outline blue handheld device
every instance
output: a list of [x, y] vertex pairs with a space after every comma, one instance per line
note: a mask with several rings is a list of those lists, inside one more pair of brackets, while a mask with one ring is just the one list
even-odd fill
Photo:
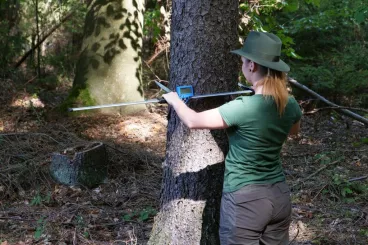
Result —
[[194, 92], [193, 87], [189, 85], [184, 85], [186, 86], [178, 86], [176, 87], [176, 91], [178, 95], [181, 99], [186, 100], [194, 96]]

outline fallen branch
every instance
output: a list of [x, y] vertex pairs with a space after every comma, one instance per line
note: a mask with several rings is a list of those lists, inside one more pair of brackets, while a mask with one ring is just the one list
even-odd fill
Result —
[[334, 110], [339, 109], [347, 109], [351, 110], [362, 111], [368, 113], [368, 110], [362, 108], [346, 107], [339, 106], [335, 107], [328, 107], [318, 108], [313, 110], [309, 112], [303, 113], [306, 114], [313, 114], [320, 111], [321, 110], [336, 109]]
[[314, 200], [315, 199], [316, 199], [323, 190], [324, 188], [328, 186], [328, 184], [325, 184], [317, 193], [312, 199], [313, 202]]
[[24, 221], [29, 221], [34, 222], [38, 220], [33, 219], [26, 219], [18, 217], [0, 217], [0, 219], [5, 220], [9, 220]]
[[357, 181], [364, 180], [368, 178], [368, 175], [365, 176], [364, 176], [353, 178], [348, 180], [348, 182], [352, 182]]
[[294, 79], [290, 78], [288, 78], [289, 83], [294, 86], [310, 94], [319, 99], [323, 102], [334, 108], [334, 110], [352, 118], [363, 123], [367, 126], [368, 126], [368, 119], [364, 117], [350, 111], [351, 110], [343, 109], [339, 106], [338, 105], [331, 102], [322, 96], [305, 86], [299, 83]]
[[306, 177], [304, 180], [300, 181], [299, 181], [292, 186], [292, 188], [293, 188], [298, 185], [301, 184], [301, 183], [306, 181], [319, 173], [323, 170], [327, 168], [332, 165], [334, 165], [340, 162], [340, 160], [339, 160], [332, 162], [322, 167], [315, 172]]
[[12, 165], [6, 168], [2, 169], [0, 169], [0, 173], [14, 172], [14, 170], [17, 171], [21, 169], [25, 169], [23, 168], [27, 167], [27, 164], [23, 163], [20, 164]]
[[38, 133], [24, 132], [21, 132], [17, 133], [0, 133], [0, 137], [14, 136], [29, 135], [35, 136], [33, 135], [39, 136], [43, 136], [48, 138], [52, 140], [58, 144], [65, 146], [64, 145], [64, 144], [54, 139], [54, 138], [47, 134], [43, 133]]
[[161, 47], [157, 52], [152, 55], [152, 57], [150, 57], [150, 59], [146, 62], [148, 65], [152, 65], [151, 64], [162, 52], [167, 50], [167, 47]]

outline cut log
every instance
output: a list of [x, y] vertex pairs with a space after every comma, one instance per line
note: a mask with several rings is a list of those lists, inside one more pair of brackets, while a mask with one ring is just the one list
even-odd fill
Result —
[[59, 183], [71, 186], [74, 185], [81, 185], [90, 188], [95, 187], [103, 182], [107, 176], [107, 166], [108, 160], [106, 148], [104, 144], [100, 142], [95, 142], [90, 144], [73, 147], [65, 149], [62, 153], [53, 153], [52, 156], [50, 168], [50, 172], [53, 178]]

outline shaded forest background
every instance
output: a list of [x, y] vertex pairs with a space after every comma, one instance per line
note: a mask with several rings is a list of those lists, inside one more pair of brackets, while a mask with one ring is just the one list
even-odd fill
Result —
[[[149, 116], [130, 116], [122, 118], [118, 115], [84, 114], [74, 116], [66, 113], [61, 107], [72, 87], [83, 39], [84, 23], [88, 7], [94, 1], [86, 0], [51, 1], [47, 0], [1, 0], [0, 5], [0, 97], [1, 104], [0, 129], [1, 160], [0, 173], [0, 244], [30, 243], [36, 241], [49, 242], [53, 244], [69, 244], [78, 239], [82, 245], [90, 243], [101, 244], [118, 241], [122, 244], [144, 244], [148, 238], [153, 218], [157, 210], [161, 172], [160, 166], [164, 155], [166, 124], [166, 105], [148, 105]], [[315, 110], [324, 106], [320, 101], [297, 89], [292, 90], [305, 112], [305, 121], [300, 138], [290, 140], [283, 155], [289, 180], [294, 188], [293, 230], [296, 244], [368, 244], [368, 214], [367, 151], [368, 137], [366, 127], [329, 109]], [[268, 31], [276, 34], [284, 41], [283, 58], [291, 67], [290, 76], [338, 105], [346, 107], [367, 118], [368, 92], [368, 6], [366, 0], [349, 1], [345, 0], [322, 1], [318, 0], [253, 0], [239, 2], [239, 45], [250, 30]], [[105, 186], [92, 190], [76, 187], [71, 188], [54, 184], [46, 173], [51, 153], [75, 145], [95, 140], [104, 141], [109, 146], [109, 180]], [[155, 78], [167, 82], [169, 75], [170, 27], [171, 1], [152, 1], [145, 3], [143, 47], [142, 51], [143, 67], [142, 81], [146, 99], [157, 97], [160, 92], [152, 82]], [[324, 176], [314, 180], [312, 174]], [[246, 82], [243, 77], [239, 73], [239, 81]]]

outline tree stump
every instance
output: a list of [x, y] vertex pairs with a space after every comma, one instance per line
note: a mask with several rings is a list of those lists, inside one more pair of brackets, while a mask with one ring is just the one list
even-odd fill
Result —
[[72, 185], [82, 185], [91, 188], [95, 187], [104, 181], [107, 176], [107, 166], [108, 160], [106, 148], [104, 144], [100, 142], [95, 142], [87, 145], [82, 145], [65, 149], [62, 153], [53, 153], [51, 159], [50, 172], [53, 178], [59, 183], [71, 186]]

